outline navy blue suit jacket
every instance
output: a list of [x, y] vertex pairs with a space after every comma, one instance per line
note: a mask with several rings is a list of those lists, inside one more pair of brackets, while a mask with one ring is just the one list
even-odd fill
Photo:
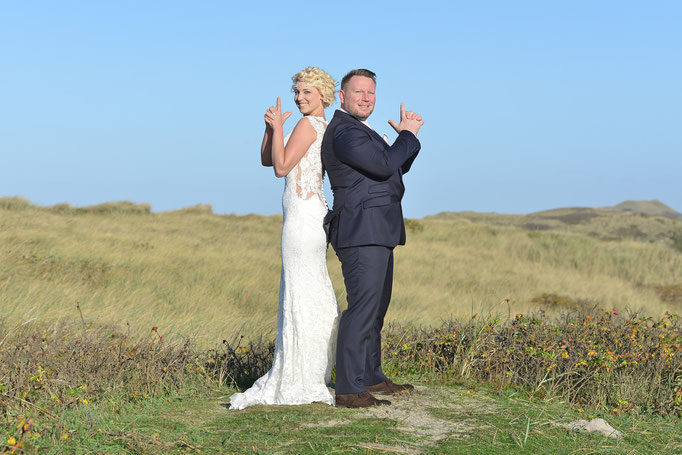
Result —
[[329, 240], [334, 248], [368, 245], [393, 246], [405, 244], [405, 232], [401, 202], [404, 191], [402, 174], [408, 172], [420, 149], [420, 143], [414, 134], [408, 131], [402, 131], [391, 146], [379, 135], [360, 121], [347, 113], [337, 110], [327, 128], [322, 141], [322, 160], [329, 178], [334, 197], [333, 207], [324, 220]]

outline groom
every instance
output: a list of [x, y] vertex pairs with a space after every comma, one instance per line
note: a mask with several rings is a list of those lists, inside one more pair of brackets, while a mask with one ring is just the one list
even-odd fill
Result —
[[368, 125], [367, 120], [375, 107], [376, 74], [366, 69], [357, 69], [349, 72], [342, 80], [339, 94], [341, 109], [336, 111], [325, 132], [322, 144], [322, 159], [328, 175], [334, 196], [333, 208], [325, 218], [325, 230], [341, 264], [347, 294], [348, 308], [343, 312], [339, 325], [337, 349], [335, 390], [337, 407], [366, 407], [391, 403], [377, 398], [372, 394], [394, 394], [412, 390], [414, 386], [395, 384], [383, 374], [381, 367], [381, 330], [391, 297], [393, 270], [393, 247], [406, 242], [401, 202], [404, 191], [402, 175], [409, 170], [420, 149], [417, 133], [424, 122], [419, 115], [401, 106], [399, 124], [392, 120], [388, 123], [400, 134], [391, 146]]

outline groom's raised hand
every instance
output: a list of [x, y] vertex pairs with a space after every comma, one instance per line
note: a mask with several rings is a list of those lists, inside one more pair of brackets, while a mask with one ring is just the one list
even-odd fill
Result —
[[282, 113], [281, 110], [281, 102], [280, 97], [277, 97], [276, 106], [271, 106], [266, 112], [264, 118], [266, 125], [273, 129], [277, 127], [281, 128], [286, 120], [289, 118], [292, 113], [288, 112]]
[[401, 102], [400, 109], [400, 123], [396, 123], [395, 121], [391, 120], [388, 121], [390, 125], [395, 131], [399, 133], [404, 130], [410, 131], [416, 136], [419, 130], [424, 123], [422, 117], [418, 114], [412, 111], [405, 111], [405, 104]]

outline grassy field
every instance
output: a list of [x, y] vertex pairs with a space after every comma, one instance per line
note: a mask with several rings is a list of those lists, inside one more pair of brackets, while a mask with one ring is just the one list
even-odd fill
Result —
[[[79, 209], [67, 206], [37, 207], [19, 198], [0, 198], [0, 305], [3, 317], [11, 323], [78, 319], [77, 302], [89, 321], [123, 327], [128, 323], [133, 334], [144, 335], [155, 325], [171, 336], [192, 336], [200, 345], [209, 346], [240, 334], [271, 336], [275, 327], [280, 269], [280, 216], [254, 216], [214, 215], [208, 205], [170, 212], [151, 213], [148, 205], [113, 203]], [[676, 234], [682, 231], [682, 221], [671, 218], [585, 209], [532, 215], [444, 214], [408, 222], [408, 245], [397, 248], [394, 293], [388, 319], [402, 324], [437, 325], [443, 320], [482, 314], [510, 315], [540, 311], [555, 313], [568, 309], [597, 307], [637, 310], [656, 316], [682, 307], [682, 254], [675, 244]], [[327, 262], [341, 308], [345, 307], [345, 293], [337, 259], [330, 248]]]
[[[660, 320], [626, 317], [607, 312], [553, 322], [522, 317], [510, 324], [477, 318], [441, 327], [428, 333], [412, 328], [392, 326], [386, 330], [385, 371], [392, 378], [417, 384], [414, 394], [391, 398], [392, 406], [361, 410], [337, 409], [320, 403], [302, 406], [257, 406], [241, 411], [228, 410], [229, 395], [249, 385], [269, 368], [272, 356], [272, 343], [225, 345], [219, 350], [200, 350], [189, 341], [171, 344], [156, 330], [137, 342], [111, 327], [100, 327], [83, 320], [80, 328], [32, 323], [10, 327], [0, 324], [0, 453], [16, 455], [77, 453], [144, 454], [333, 454], [344, 453], [367, 454], [404, 453], [412, 454], [603, 453], [680, 453], [682, 449], [682, 331], [674, 316]], [[624, 436], [617, 439], [568, 431], [566, 425], [576, 420], [603, 417]]]
[[[242, 411], [226, 410], [229, 389], [200, 395], [193, 393], [152, 399], [116, 408], [110, 404], [84, 404], [63, 414], [64, 431], [58, 439], [48, 445], [41, 444], [41, 437], [26, 436], [23, 453], [58, 454], [62, 453], [217, 454], [545, 454], [672, 454], [682, 452], [682, 424], [655, 416], [637, 417], [627, 416], [607, 417], [611, 424], [625, 435], [619, 440], [597, 434], [568, 432], [563, 426], [570, 422], [594, 417], [568, 408], [562, 402], [525, 399], [510, 391], [493, 393], [483, 387], [418, 385], [415, 395], [394, 399], [391, 407], [368, 410], [339, 410], [320, 404], [291, 407], [255, 407]], [[88, 421], [96, 424], [91, 430]]]
[[[207, 205], [154, 214], [146, 204], [110, 203], [76, 209], [67, 205], [39, 208], [18, 197], [0, 199], [0, 452], [22, 454], [45, 453], [363, 453], [453, 454], [462, 453], [682, 453], [682, 333], [677, 314], [682, 306], [682, 221], [673, 217], [594, 209], [562, 209], [527, 215], [447, 213], [408, 222], [408, 245], [397, 249], [394, 296], [384, 337], [384, 364], [388, 375], [418, 384], [415, 395], [395, 399], [392, 407], [363, 410], [339, 410], [319, 404], [296, 407], [256, 407], [238, 412], [226, 410], [229, 396], [265, 372], [271, 363], [280, 271], [279, 242], [282, 217], [215, 215]], [[622, 439], [570, 432], [564, 426], [571, 421], [602, 416], [625, 435]], [[327, 262], [341, 308], [345, 306], [340, 267], [331, 249]]]

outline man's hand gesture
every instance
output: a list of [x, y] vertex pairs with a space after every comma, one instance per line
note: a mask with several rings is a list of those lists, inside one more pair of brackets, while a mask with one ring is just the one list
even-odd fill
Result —
[[401, 102], [400, 109], [400, 123], [396, 123], [395, 121], [391, 120], [388, 121], [391, 126], [395, 131], [399, 133], [404, 130], [410, 131], [416, 136], [420, 128], [424, 123], [420, 115], [412, 111], [405, 111], [405, 104]]
[[289, 117], [293, 113], [289, 112], [281, 113], [281, 102], [280, 97], [277, 97], [276, 106], [271, 106], [266, 112], [264, 116], [264, 120], [267, 126], [273, 129], [282, 128], [284, 123]]

